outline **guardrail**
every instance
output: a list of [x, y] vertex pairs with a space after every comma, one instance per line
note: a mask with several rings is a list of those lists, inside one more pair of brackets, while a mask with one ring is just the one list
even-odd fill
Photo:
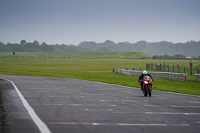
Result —
[[[163, 72], [147, 72], [154, 78], [159, 78], [172, 80], [181, 81], [187, 81], [187, 74], [183, 73], [179, 73]], [[117, 72], [125, 75], [135, 76], [139, 76], [142, 72], [143, 71], [129, 70], [128, 70], [120, 68], [117, 68], [113, 69], [113, 72]], [[200, 80], [200, 77], [199, 78]]]
[[162, 64], [156, 64], [150, 63], [152, 64], [146, 64], [146, 69], [149, 70], [155, 70], [165, 72], [180, 73], [187, 73], [189, 75], [195, 75], [195, 73], [200, 74], [200, 70], [199, 66], [195, 67], [197, 66], [193, 67], [188, 66], [176, 65], [171, 66], [164, 64], [166, 63]]
[[196, 82], [200, 82], [200, 74], [195, 74], [195, 78]]

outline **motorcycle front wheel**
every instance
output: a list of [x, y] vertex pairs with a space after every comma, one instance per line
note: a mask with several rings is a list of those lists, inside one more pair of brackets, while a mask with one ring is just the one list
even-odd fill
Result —
[[148, 92], [150, 98], [151, 96], [151, 87], [148, 87]]
[[148, 93], [149, 92], [145, 89], [147, 88], [144, 88], [143, 91], [144, 96], [146, 97]]

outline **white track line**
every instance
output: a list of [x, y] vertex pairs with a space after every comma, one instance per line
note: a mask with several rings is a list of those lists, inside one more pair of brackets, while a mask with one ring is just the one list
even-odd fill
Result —
[[90, 104], [67, 104], [65, 105], [72, 106], [88, 106], [97, 107], [101, 106], [99, 107], [104, 106], [114, 106], [112, 107], [118, 106], [114, 104], [110, 105], [104, 105]]
[[158, 107], [160, 105], [144, 105], [142, 106], [151, 107]]
[[85, 109], [85, 111], [106, 111], [104, 112], [109, 111], [113, 111], [113, 109]]
[[43, 96], [41, 97], [50, 98], [48, 97], [53, 98], [65, 98], [70, 96]]
[[171, 105], [172, 108], [200, 108], [200, 106], [181, 106]]
[[144, 112], [145, 114], [158, 115], [200, 115], [200, 113], [183, 113], [169, 112]]
[[61, 106], [65, 104], [33, 104], [31, 105], [38, 106]]
[[133, 123], [92, 123], [84, 122], [80, 123], [72, 122], [49, 122], [49, 124], [58, 125], [86, 125], [101, 126], [190, 126], [190, 124], [178, 124], [180, 123], [176, 124], [149, 124]]
[[39, 129], [41, 133], [51, 133], [51, 132], [46, 125], [37, 115], [33, 109], [26, 100], [19, 90], [14, 83], [10, 80], [5, 79], [8, 81], [13, 85], [21, 100], [24, 106], [27, 110], [32, 119], [36, 125]]

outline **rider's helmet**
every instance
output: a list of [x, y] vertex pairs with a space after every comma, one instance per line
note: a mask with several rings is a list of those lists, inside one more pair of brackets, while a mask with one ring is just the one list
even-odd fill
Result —
[[147, 75], [147, 71], [145, 70], [144, 69], [142, 73], [144, 74], [142, 75]]

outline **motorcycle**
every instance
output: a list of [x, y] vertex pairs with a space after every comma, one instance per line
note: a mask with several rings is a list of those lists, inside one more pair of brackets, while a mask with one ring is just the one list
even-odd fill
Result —
[[143, 79], [143, 92], [144, 96], [150, 95], [148, 96], [151, 97], [152, 87], [152, 80], [150, 76], [144, 76]]

